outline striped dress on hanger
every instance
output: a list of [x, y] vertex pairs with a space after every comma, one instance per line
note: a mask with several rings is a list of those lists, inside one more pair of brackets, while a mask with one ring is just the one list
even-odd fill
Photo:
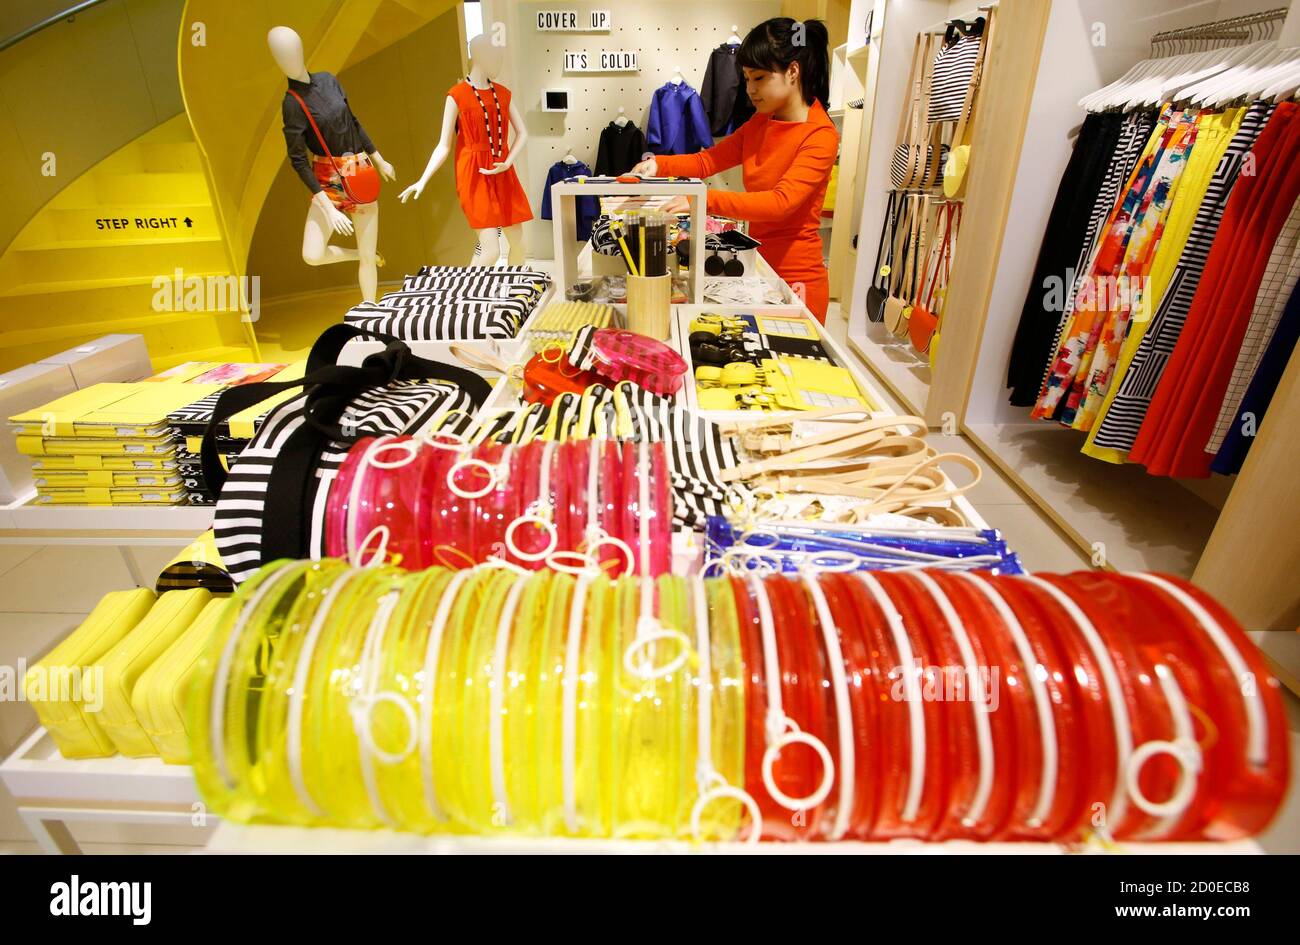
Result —
[[1229, 197], [1245, 159], [1274, 110], [1274, 105], [1256, 102], [1249, 107], [1236, 134], [1228, 146], [1203, 199], [1191, 232], [1152, 322], [1120, 383], [1119, 391], [1095, 431], [1095, 446], [1126, 453], [1131, 449], [1184, 324], [1197, 290]]

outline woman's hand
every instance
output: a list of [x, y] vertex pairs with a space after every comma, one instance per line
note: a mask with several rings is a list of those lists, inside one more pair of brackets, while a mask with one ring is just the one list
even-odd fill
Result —
[[685, 214], [690, 212], [690, 202], [688, 198], [684, 196], [679, 195], [669, 198], [659, 209], [663, 212], [669, 214]]
[[656, 159], [652, 156], [643, 160], [634, 166], [629, 172], [629, 174], [642, 177], [659, 177]]

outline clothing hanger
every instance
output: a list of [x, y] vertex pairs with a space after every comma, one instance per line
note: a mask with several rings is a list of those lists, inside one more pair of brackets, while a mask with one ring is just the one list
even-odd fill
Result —
[[1079, 107], [1091, 111], [1098, 111], [1108, 107], [1107, 103], [1123, 90], [1130, 87], [1133, 83], [1153, 69], [1162, 60], [1146, 59], [1135, 63], [1123, 76], [1111, 83], [1081, 98], [1078, 103]]
[[626, 116], [624, 106], [619, 106], [617, 115], [613, 122], [619, 127], [622, 128], [628, 124], [629, 120]]
[[680, 86], [684, 84], [684, 78], [680, 66], [674, 66], [673, 74], [669, 81], [672, 84], [676, 86]]
[[1174, 93], [1174, 100], [1200, 102], [1208, 106], [1221, 101], [1229, 101], [1245, 91], [1244, 83], [1269, 70], [1282, 60], [1275, 44], [1271, 40], [1241, 48], [1251, 50], [1226, 70], [1196, 82]]
[[726, 41], [726, 45], [736, 46], [741, 45], [742, 41], [738, 34], [738, 25], [731, 25], [731, 32]]
[[571, 145], [566, 149], [566, 153], [562, 159], [563, 163], [571, 166], [577, 164], [578, 160], [574, 154]]
[[1262, 77], [1270, 83], [1261, 90], [1259, 97], [1277, 102], [1293, 97], [1300, 84], [1300, 49], [1290, 48], [1280, 51], [1286, 54], [1285, 60], [1268, 76]]
[[1181, 101], [1175, 93], [1189, 82], [1196, 82], [1218, 75], [1242, 62], [1252, 58], [1258, 50], [1254, 44], [1249, 46], [1227, 47], [1204, 52], [1202, 59], [1190, 67], [1185, 73], [1172, 78], [1163, 84], [1158, 91], [1154, 103], [1148, 99], [1149, 104], [1159, 104], [1165, 101]]

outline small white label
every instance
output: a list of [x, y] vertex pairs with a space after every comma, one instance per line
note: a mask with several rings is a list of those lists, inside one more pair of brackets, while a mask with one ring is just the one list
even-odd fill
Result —
[[94, 345], [87, 345], [75, 349], [76, 353], [92, 353], [98, 350], [98, 346]]

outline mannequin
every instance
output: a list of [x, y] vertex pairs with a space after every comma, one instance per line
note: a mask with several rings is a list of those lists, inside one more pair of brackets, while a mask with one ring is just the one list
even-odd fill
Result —
[[[323, 152], [324, 148], [294, 92], [306, 103], [334, 158], [346, 160], [345, 155], [358, 155], [360, 164], [368, 161], [383, 179], [395, 180], [395, 171], [374, 146], [353, 114], [335, 76], [326, 72], [308, 73], [301, 37], [289, 27], [277, 26], [268, 31], [267, 42], [272, 56], [290, 82], [282, 107], [286, 144], [291, 163], [313, 195], [304, 229], [301, 257], [312, 266], [358, 261], [358, 280], [363, 300], [373, 302], [377, 300], [377, 268], [383, 261], [377, 250], [378, 228], [378, 202], [354, 203]], [[356, 232], [357, 248], [333, 246], [329, 242], [333, 234], [349, 235]]]
[[[522, 223], [532, 218], [532, 212], [513, 166], [528, 137], [526, 128], [508, 89], [492, 82], [504, 63], [505, 48], [493, 44], [490, 35], [482, 34], [470, 41], [471, 66], [468, 77], [447, 92], [440, 137], [420, 178], [401, 192], [399, 200], [417, 199], [455, 146], [456, 189], [463, 210], [478, 238], [470, 266], [492, 266], [500, 259], [502, 237], [506, 241], [508, 261], [514, 266], [523, 261]], [[515, 137], [507, 151], [507, 125]]]

